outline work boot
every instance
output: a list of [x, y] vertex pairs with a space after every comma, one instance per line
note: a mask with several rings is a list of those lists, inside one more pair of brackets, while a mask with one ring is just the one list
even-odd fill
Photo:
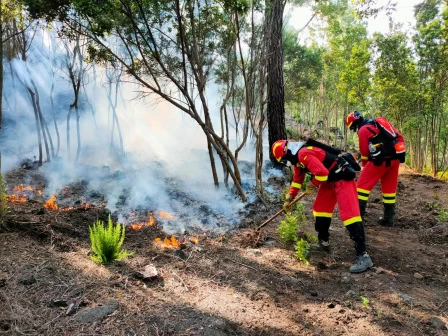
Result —
[[331, 253], [331, 251], [330, 242], [319, 239], [319, 248], [320, 250], [329, 254]]
[[361, 255], [357, 255], [355, 262], [348, 270], [352, 273], [360, 273], [365, 271], [373, 266], [373, 262], [372, 262], [371, 258], [367, 252], [365, 252]]
[[356, 222], [346, 226], [347, 230], [349, 231], [350, 237], [355, 243], [356, 256], [357, 255], [362, 255], [366, 251], [365, 238], [364, 227], [362, 222]]
[[328, 253], [330, 253], [329, 234], [329, 229], [331, 222], [331, 218], [327, 217], [315, 217], [315, 229], [318, 233], [319, 249]]
[[365, 216], [367, 201], [365, 200], [358, 199], [359, 203], [360, 213], [363, 223], [365, 223]]
[[390, 227], [394, 226], [395, 205], [394, 203], [393, 203], [384, 203], [384, 216], [379, 218], [379, 221], [380, 225]]

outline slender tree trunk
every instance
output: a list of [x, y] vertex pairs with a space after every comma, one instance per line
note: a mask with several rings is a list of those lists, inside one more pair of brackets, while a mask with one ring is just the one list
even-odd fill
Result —
[[[49, 133], [47, 125], [42, 113], [40, 106], [40, 100], [38, 91], [36, 86], [33, 80], [31, 80], [35, 94], [36, 104], [37, 109], [40, 122], [41, 126], [42, 133], [47, 157], [47, 161], [50, 162], [51, 160], [51, 156], [54, 156], [54, 150], [52, 141], [50, 133]], [[50, 147], [51, 149], [52, 155], [50, 155], [50, 152], [48, 142], [50, 143]]]
[[78, 162], [80, 156], [81, 150], [81, 145], [80, 126], [80, 116], [78, 107], [76, 105], [75, 109], [76, 121], [77, 139], [77, 150], [75, 160], [75, 162]]
[[50, 94], [50, 99], [52, 111], [53, 121], [54, 126], [57, 138], [57, 146], [55, 155], [57, 156], [59, 155], [60, 145], [60, 136], [56, 119], [56, 115], [54, 105], [53, 95], [54, 87], [54, 76], [53, 74], [52, 83]]
[[42, 146], [41, 131], [39, 121], [38, 111], [36, 105], [35, 94], [32, 89], [28, 87], [27, 89], [31, 97], [33, 107], [34, 111], [36, 128], [38, 137], [39, 160], [39, 165], [42, 165], [43, 161], [43, 153]]
[[[283, 71], [283, 43], [282, 39], [283, 19], [283, 15], [285, 4], [284, 0], [271, 0], [267, 2], [268, 7], [267, 12], [268, 30], [267, 43], [267, 113], [268, 131], [269, 149], [275, 141], [287, 138], [285, 123], [284, 92]], [[269, 151], [271, 160], [277, 167], [278, 163], [273, 157], [271, 151]]]
[[70, 139], [70, 120], [72, 112], [73, 107], [71, 105], [67, 114], [66, 125], [66, 136], [67, 152], [68, 158], [69, 160], [71, 156]]

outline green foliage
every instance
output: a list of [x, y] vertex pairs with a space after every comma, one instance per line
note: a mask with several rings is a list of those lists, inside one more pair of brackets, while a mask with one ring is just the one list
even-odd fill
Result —
[[285, 220], [282, 220], [277, 230], [280, 239], [283, 243], [287, 243], [296, 241], [297, 239], [296, 232], [299, 226], [298, 219], [298, 217], [292, 214], [286, 213], [285, 216]]
[[103, 222], [98, 220], [89, 228], [91, 247], [94, 253], [91, 257], [92, 260], [98, 263], [107, 264], [115, 260], [120, 260], [132, 255], [133, 254], [121, 249], [125, 236], [125, 229], [124, 225], [118, 223], [115, 225], [113, 224], [110, 215], [109, 217], [107, 227], [105, 227]]
[[448, 209], [441, 209], [437, 218], [438, 223], [439, 222], [443, 222], [448, 223]]
[[362, 296], [360, 296], [360, 299], [363, 304], [366, 308], [369, 308], [369, 301], [366, 297]]
[[306, 241], [310, 243], [311, 244], [318, 244], [318, 237], [315, 235], [311, 233], [306, 231], [307, 232], [304, 232], [305, 237]]
[[302, 238], [296, 243], [295, 248], [295, 257], [306, 264], [309, 264], [309, 259], [310, 243], [304, 239]]
[[0, 221], [2, 220], [3, 216], [7, 213], [8, 209], [6, 201], [6, 191], [5, 187], [6, 183], [4, 179], [2, 174], [0, 174]]

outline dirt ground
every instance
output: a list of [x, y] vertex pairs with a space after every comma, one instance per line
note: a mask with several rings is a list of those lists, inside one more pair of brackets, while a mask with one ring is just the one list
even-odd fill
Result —
[[[106, 219], [108, 214], [101, 206], [88, 207], [81, 203], [74, 209], [67, 211], [45, 209], [39, 199], [22, 203], [9, 203], [10, 208], [0, 235], [0, 334], [7, 335], [289, 335], [448, 335], [448, 224], [437, 220], [441, 209], [448, 209], [448, 184], [402, 169], [397, 199], [397, 224], [392, 229], [379, 226], [376, 222], [382, 211], [381, 195], [378, 186], [371, 194], [366, 223], [368, 247], [375, 265], [372, 270], [356, 275], [348, 273], [348, 268], [354, 260], [353, 244], [339, 219], [334, 220], [331, 227], [332, 258], [312, 247], [310, 266], [295, 260], [293, 246], [280, 243], [276, 230], [283, 215], [264, 227], [259, 236], [253, 229], [277, 210], [281, 203], [273, 203], [269, 209], [255, 209], [241, 227], [219, 235], [200, 233], [178, 236], [182, 249], [164, 247], [153, 239], [165, 236], [157, 223], [137, 231], [127, 230], [124, 248], [135, 252], [134, 256], [107, 266], [98, 265], [90, 260], [88, 228], [96, 219]], [[18, 170], [5, 178], [9, 186], [27, 182], [39, 188], [46, 186], [37, 171]], [[312, 197], [304, 200], [309, 231], [313, 231], [311, 208]], [[144, 280], [144, 270], [149, 264], [156, 268], [158, 276]]]

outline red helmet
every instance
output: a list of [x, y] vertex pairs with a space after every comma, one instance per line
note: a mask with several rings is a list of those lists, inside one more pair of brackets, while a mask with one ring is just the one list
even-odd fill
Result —
[[360, 120], [363, 119], [362, 113], [358, 111], [354, 111], [347, 115], [347, 116], [345, 119], [345, 123], [347, 127], [351, 130], [356, 130], [358, 126]]
[[280, 162], [283, 156], [286, 154], [287, 150], [287, 145], [288, 141], [286, 140], [277, 140], [272, 146], [272, 153], [275, 158], [278, 162]]

